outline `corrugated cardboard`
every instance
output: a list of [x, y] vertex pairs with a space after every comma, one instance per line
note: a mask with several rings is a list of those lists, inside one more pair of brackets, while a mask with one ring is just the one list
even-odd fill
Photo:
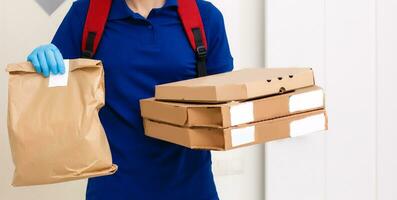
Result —
[[309, 68], [256, 68], [254, 69], [247, 69], [203, 77], [160, 85], [156, 86], [155, 97], [157, 100], [161, 100], [195, 102], [223, 102], [243, 100], [280, 93], [314, 85], [313, 71]]
[[226, 128], [232, 126], [275, 118], [317, 109], [324, 108], [324, 94], [321, 88], [316, 86], [312, 86], [283, 94], [241, 102], [232, 102], [217, 104], [204, 104], [178, 103], [161, 101], [157, 101], [153, 98], [141, 100], [141, 113], [142, 117], [156, 121], [164, 122], [176, 125], [190, 127], [211, 127]]
[[[22, 186], [55, 183], [79, 179], [113, 174], [117, 170], [117, 166], [113, 165], [109, 145], [98, 116], [98, 111], [104, 104], [104, 76], [103, 67], [100, 61], [81, 59], [65, 62], [69, 69], [67, 77], [63, 76], [45, 78], [36, 72], [31, 64], [27, 62], [9, 65], [7, 69], [9, 73], [8, 96], [8, 129], [11, 149], [15, 170], [13, 182], [13, 186]], [[62, 77], [67, 81], [67, 86], [57, 87], [51, 87], [59, 83]]]
[[244, 146], [262, 143], [269, 141], [300, 136], [328, 129], [328, 122], [326, 113], [324, 109], [312, 111], [298, 114], [280, 118], [247, 124], [235, 127], [227, 128], [208, 128], [198, 127], [192, 128], [177, 126], [165, 123], [157, 122], [148, 119], [144, 119], [145, 133], [148, 136], [194, 149], [223, 150], [227, 150]]

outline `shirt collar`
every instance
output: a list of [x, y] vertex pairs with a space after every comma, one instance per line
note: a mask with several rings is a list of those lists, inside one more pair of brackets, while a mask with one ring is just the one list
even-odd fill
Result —
[[163, 7], [177, 7], [178, 5], [178, 0], [166, 0], [166, 1]]
[[[113, 0], [112, 7], [110, 11], [108, 19], [110, 20], [114, 20], [127, 18], [132, 16], [132, 17], [136, 15], [128, 6], [126, 2], [126, 0]], [[177, 7], [178, 5], [178, 0], [166, 0], [165, 4], [164, 4], [163, 8], [172, 7]]]

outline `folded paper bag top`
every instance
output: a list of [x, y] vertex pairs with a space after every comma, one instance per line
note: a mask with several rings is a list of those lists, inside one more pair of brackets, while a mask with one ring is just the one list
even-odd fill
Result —
[[158, 100], [180, 101], [191, 102], [207, 102], [211, 103], [244, 100], [275, 94], [282, 92], [310, 86], [314, 85], [314, 76], [311, 68], [254, 68], [250, 69], [246, 69], [187, 80], [170, 83], [156, 86], [155, 97]]
[[[78, 69], [97, 68], [101, 68], [103, 67], [101, 62], [97, 60], [83, 59], [74, 59], [70, 60], [65, 60], [65, 64], [69, 64], [70, 70], [68, 71], [73, 71]], [[36, 73], [36, 72], [33, 66], [30, 62], [23, 62], [21, 63], [17, 63], [8, 65], [6, 69], [7, 72], [14, 73], [19, 73], [23, 72], [30, 73]]]
[[104, 104], [104, 76], [103, 67], [100, 61], [84, 59], [74, 59], [76, 60], [65, 61], [65, 65], [69, 65], [67, 85], [62, 87], [49, 87], [50, 80], [35, 72], [33, 66], [27, 62], [9, 65], [7, 69], [9, 73], [8, 96], [8, 130], [12, 155], [15, 166], [14, 178], [12, 185], [21, 186], [47, 184], [113, 174], [117, 170], [117, 166], [112, 164], [112, 159], [108, 142], [98, 116], [98, 111]]

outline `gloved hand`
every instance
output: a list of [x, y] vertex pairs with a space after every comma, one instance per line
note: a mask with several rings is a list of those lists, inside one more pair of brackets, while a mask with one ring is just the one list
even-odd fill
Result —
[[33, 65], [37, 73], [42, 73], [45, 77], [49, 77], [50, 73], [54, 74], [58, 74], [58, 73], [62, 74], [65, 72], [65, 68], [62, 55], [59, 50], [56, 46], [52, 44], [50, 44], [46, 45], [40, 46], [33, 50], [33, 52], [28, 56], [27, 60], [31, 62], [32, 62]]

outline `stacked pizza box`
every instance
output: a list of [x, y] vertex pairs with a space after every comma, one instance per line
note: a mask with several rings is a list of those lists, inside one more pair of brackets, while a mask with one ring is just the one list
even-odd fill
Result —
[[156, 93], [154, 98], [141, 100], [141, 112], [144, 122], [145, 134], [148, 136], [194, 149], [227, 150], [274, 140], [283, 139], [321, 132], [328, 129], [328, 121], [325, 106], [324, 93], [322, 89], [315, 84], [312, 68], [253, 68], [214, 75], [193, 79], [160, 85], [156, 86]]

